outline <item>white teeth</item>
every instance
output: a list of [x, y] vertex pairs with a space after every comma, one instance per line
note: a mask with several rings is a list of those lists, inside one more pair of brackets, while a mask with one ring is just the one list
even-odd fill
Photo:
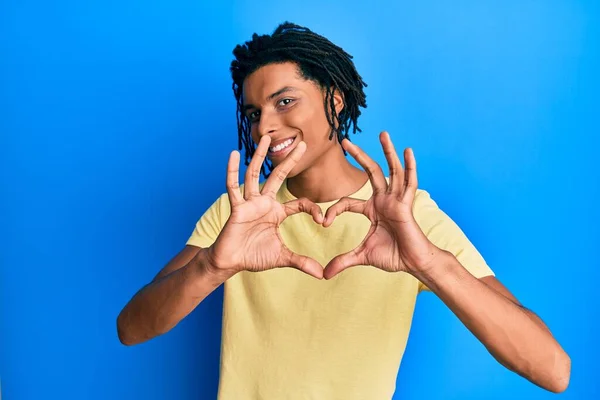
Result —
[[284, 142], [276, 146], [268, 148], [272, 153], [278, 152], [284, 149], [293, 143], [294, 139], [289, 139]]

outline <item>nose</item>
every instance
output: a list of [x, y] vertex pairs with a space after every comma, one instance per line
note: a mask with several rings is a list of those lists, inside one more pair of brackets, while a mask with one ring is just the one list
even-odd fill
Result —
[[260, 118], [257, 129], [260, 138], [267, 135], [271, 135], [275, 133], [279, 127], [280, 122], [278, 116], [272, 113], [263, 111], [260, 116]]

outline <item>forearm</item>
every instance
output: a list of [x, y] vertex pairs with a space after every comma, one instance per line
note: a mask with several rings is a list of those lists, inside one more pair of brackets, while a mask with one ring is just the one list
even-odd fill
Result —
[[123, 344], [132, 345], [141, 343], [169, 331], [191, 312], [203, 300], [218, 287], [229, 277], [215, 272], [214, 268], [211, 268], [205, 256], [205, 251], [203, 248], [187, 265], [155, 280], [140, 290], [127, 304], [117, 318], [117, 325], [119, 338]]
[[451, 253], [443, 252], [435, 263], [426, 270], [414, 275], [443, 301], [501, 364], [538, 385], [553, 392], [562, 392], [568, 384], [570, 372], [570, 359], [553, 337], [541, 320], [533, 314], [471, 275]]

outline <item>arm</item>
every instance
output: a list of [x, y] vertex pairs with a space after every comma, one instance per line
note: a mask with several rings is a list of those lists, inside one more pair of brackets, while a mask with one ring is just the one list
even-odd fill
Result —
[[[320, 208], [308, 199], [298, 199], [282, 204], [276, 200], [276, 194], [287, 175], [300, 159], [306, 148], [305, 142], [299, 142], [283, 162], [276, 167], [261, 189], [258, 179], [270, 142], [270, 136], [263, 136], [246, 172], [246, 184], [242, 193], [238, 180], [240, 156], [238, 152], [231, 152], [227, 170], [227, 196], [221, 196], [200, 219], [188, 244], [155, 278], [132, 298], [117, 318], [118, 335], [123, 344], [131, 345], [143, 342], [170, 330], [193, 310], [200, 302], [225, 281], [242, 270], [257, 272], [280, 267], [294, 267], [319, 279], [323, 277], [323, 267], [313, 259], [294, 253], [287, 248], [279, 238], [278, 227], [289, 216], [302, 212], [310, 213], [317, 223], [321, 223]], [[223, 224], [224, 207], [229, 209], [227, 221]]]
[[166, 265], [149, 284], [142, 288], [127, 304], [117, 318], [117, 328], [120, 341], [127, 346], [141, 343], [169, 331], [198, 306], [198, 304], [225, 281], [229, 276], [213, 267], [206, 257], [206, 249], [199, 248], [194, 246], [187, 246]]
[[[335, 257], [326, 266], [323, 277], [330, 279], [347, 268], [357, 265], [369, 265], [391, 272], [407, 272], [414, 276], [427, 288], [437, 294], [500, 363], [538, 385], [553, 392], [563, 392], [568, 385], [570, 377], [570, 359], [545, 326], [533, 313], [523, 308], [494, 277], [479, 280], [470, 271], [475, 271], [479, 277], [490, 275], [491, 271], [483, 259], [456, 225], [426, 196], [416, 204], [415, 199], [418, 185], [414, 153], [409, 148], [404, 150], [405, 168], [401, 164], [388, 133], [384, 132], [379, 136], [389, 165], [390, 177], [388, 182], [379, 166], [357, 146], [345, 139], [341, 143], [366, 171], [373, 187], [373, 196], [367, 201], [344, 198], [329, 208], [326, 214], [324, 226], [329, 226], [336, 216], [344, 212], [361, 213], [371, 220], [372, 226], [362, 243], [352, 251]], [[467, 261], [461, 264], [457, 258]]]
[[464, 324], [483, 344], [499, 363], [545, 389], [557, 393], [563, 392], [569, 386], [571, 359], [557, 342], [543, 322], [532, 312], [524, 308], [512, 294], [495, 278], [490, 276], [478, 279], [469, 273], [451, 253], [443, 251], [432, 261], [428, 268], [424, 268], [414, 275], [442, 300]]

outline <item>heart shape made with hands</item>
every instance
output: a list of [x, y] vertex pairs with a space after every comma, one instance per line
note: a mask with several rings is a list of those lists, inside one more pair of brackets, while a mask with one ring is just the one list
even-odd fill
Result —
[[[222, 232], [226, 236], [237, 239], [238, 248], [250, 249], [232, 264], [243, 265], [250, 271], [260, 271], [284, 265], [295, 267], [317, 278], [330, 279], [346, 269], [356, 265], [369, 265], [390, 272], [403, 272], [414, 273], [428, 265], [442, 251], [429, 241], [414, 219], [412, 207], [418, 184], [415, 158], [412, 149], [408, 148], [404, 151], [405, 169], [401, 164], [388, 133], [384, 131], [379, 136], [389, 168], [389, 183], [385, 177], [382, 168], [356, 145], [344, 138], [341, 145], [366, 170], [373, 189], [373, 195], [367, 200], [344, 197], [328, 208], [323, 217], [319, 206], [307, 199], [298, 199], [282, 204], [275, 200], [276, 194], [291, 170], [297, 163], [307, 148], [302, 141], [292, 151], [272, 172], [260, 191], [258, 181], [262, 164], [266, 156], [270, 139], [267, 135], [262, 137], [247, 170], [243, 196], [239, 189], [239, 153], [235, 151], [230, 155], [227, 177], [227, 189], [232, 211], [230, 218]], [[311, 214], [315, 222], [327, 228], [332, 224], [336, 217], [345, 212], [364, 214], [371, 222], [371, 226], [362, 242], [352, 251], [334, 257], [324, 268], [313, 259], [293, 253], [283, 243], [277, 228], [285, 218], [301, 212]]]

